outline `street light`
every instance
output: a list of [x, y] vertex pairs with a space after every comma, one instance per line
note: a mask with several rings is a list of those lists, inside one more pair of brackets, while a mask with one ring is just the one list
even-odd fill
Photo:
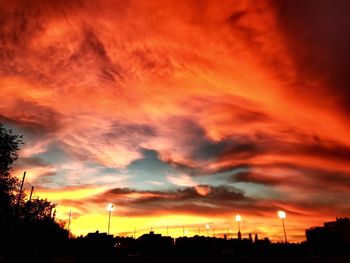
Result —
[[114, 208], [113, 204], [109, 203], [107, 206], [108, 216], [108, 229], [107, 233], [109, 236], [110, 229], [110, 225], [111, 213], [114, 209]]
[[285, 227], [284, 220], [286, 217], [286, 212], [281, 210], [280, 209], [277, 213], [279, 218], [282, 220], [282, 224], [284, 233], [285, 241], [287, 244], [287, 237]]
[[240, 223], [240, 222], [242, 218], [240, 215], [236, 215], [235, 218], [235, 219], [237, 222], [238, 227], [238, 231], [237, 235], [238, 239], [241, 239]]
[[206, 224], [207, 234], [207, 236], [209, 236], [209, 232], [210, 226], [209, 224]]

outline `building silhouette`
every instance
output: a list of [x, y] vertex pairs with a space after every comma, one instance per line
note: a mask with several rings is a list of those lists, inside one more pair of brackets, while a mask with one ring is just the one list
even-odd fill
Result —
[[310, 228], [305, 230], [307, 244], [312, 248], [325, 252], [341, 252], [350, 251], [350, 219], [347, 217], [344, 218], [336, 218], [336, 221], [326, 222], [322, 226], [318, 226]]

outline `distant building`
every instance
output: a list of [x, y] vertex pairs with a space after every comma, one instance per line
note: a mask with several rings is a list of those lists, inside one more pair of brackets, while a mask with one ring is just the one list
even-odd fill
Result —
[[312, 245], [317, 246], [329, 246], [346, 245], [350, 245], [350, 219], [346, 217], [344, 218], [336, 218], [336, 221], [327, 222], [326, 221], [322, 227], [320, 226], [314, 227], [307, 229], [305, 233], [307, 242]]
[[100, 233], [99, 231], [95, 231], [97, 232], [89, 233], [86, 235], [86, 239], [90, 240], [99, 241], [103, 240], [104, 242], [105, 240], [112, 241], [113, 239], [113, 235], [108, 235], [108, 234], [104, 232]]
[[159, 255], [160, 256], [169, 252], [172, 248], [174, 244], [174, 239], [168, 236], [163, 236], [160, 234], [155, 234], [152, 230], [149, 234], [145, 234], [139, 237], [136, 241], [136, 245], [141, 254], [155, 255]]

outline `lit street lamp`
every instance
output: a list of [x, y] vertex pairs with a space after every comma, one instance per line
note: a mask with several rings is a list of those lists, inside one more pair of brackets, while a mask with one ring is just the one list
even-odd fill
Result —
[[110, 229], [110, 225], [111, 213], [114, 209], [113, 203], [112, 205], [111, 203], [107, 205], [108, 217], [108, 229], [107, 233], [109, 236]]
[[285, 227], [284, 220], [286, 217], [286, 212], [281, 210], [280, 209], [277, 213], [279, 218], [282, 220], [282, 224], [284, 233], [285, 241], [287, 244], [287, 237]]
[[238, 226], [238, 231], [237, 235], [238, 239], [241, 239], [240, 223], [241, 219], [242, 219], [240, 215], [236, 215], [235, 218], [236, 221]]
[[207, 234], [207, 236], [209, 236], [209, 232], [210, 226], [209, 224], [206, 224]]

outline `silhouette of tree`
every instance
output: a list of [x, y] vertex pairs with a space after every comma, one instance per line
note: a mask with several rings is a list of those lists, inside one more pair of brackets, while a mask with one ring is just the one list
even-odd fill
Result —
[[18, 153], [20, 149], [20, 146], [24, 144], [21, 135], [14, 134], [11, 129], [7, 129], [0, 123], [0, 223], [5, 224], [7, 222], [19, 220], [24, 221], [41, 221], [50, 218], [52, 209], [57, 205], [45, 199], [39, 199], [39, 198], [24, 202], [25, 194], [21, 195], [20, 206], [18, 206], [17, 201], [20, 183], [16, 177], [11, 176], [10, 172], [14, 163], [19, 157]]
[[10, 172], [12, 168], [13, 163], [18, 159], [18, 152], [20, 147], [23, 143], [21, 136], [14, 134], [12, 130], [8, 130], [0, 123], [0, 217], [1, 223], [5, 223], [7, 221], [12, 220], [15, 215], [15, 205], [17, 192], [19, 188], [19, 181], [17, 178], [10, 176]]
[[52, 210], [55, 208], [56, 204], [50, 202], [46, 199], [33, 199], [29, 201], [28, 201], [24, 204], [23, 211], [23, 217], [28, 220], [33, 221], [41, 221], [50, 218]]
[[0, 126], [0, 176], [4, 176], [8, 175], [10, 170], [11, 170], [13, 164], [18, 158], [18, 152], [20, 148], [20, 145], [24, 144], [23, 143], [22, 136], [14, 134], [12, 130], [11, 129], [7, 130], [1, 123]]
[[[0, 245], [0, 262], [2, 254], [11, 259], [15, 259], [17, 255], [18, 250], [37, 255], [43, 255], [47, 253], [54, 254], [57, 247], [61, 247], [68, 238], [68, 231], [64, 229], [63, 224], [56, 222], [52, 217], [52, 211], [56, 204], [52, 203], [46, 199], [37, 198], [26, 201], [24, 192], [19, 196], [20, 181], [15, 177], [11, 175], [11, 170], [15, 161], [19, 158], [18, 154], [20, 147], [23, 143], [22, 136], [14, 134], [12, 130], [8, 130], [0, 123]], [[18, 198], [21, 198], [19, 203]]]

